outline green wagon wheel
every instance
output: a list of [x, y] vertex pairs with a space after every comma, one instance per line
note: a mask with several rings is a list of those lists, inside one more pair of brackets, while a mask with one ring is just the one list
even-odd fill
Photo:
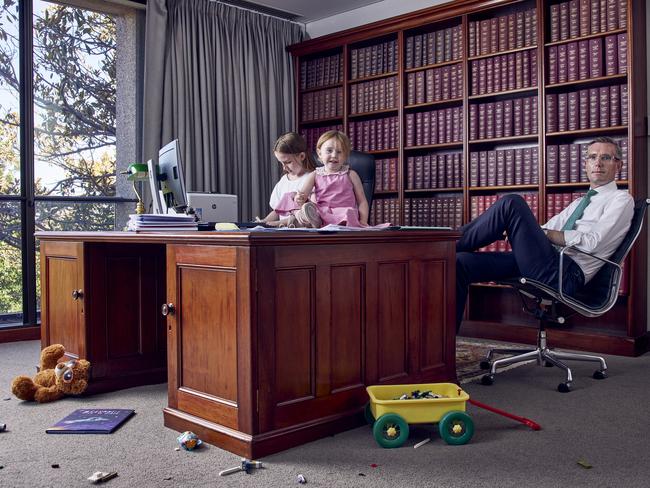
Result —
[[409, 428], [408, 424], [400, 415], [394, 414], [384, 414], [375, 421], [373, 428], [373, 434], [378, 444], [385, 448], [393, 448], [400, 447], [407, 439], [409, 435]]
[[450, 445], [460, 445], [468, 443], [474, 434], [474, 424], [471, 418], [467, 413], [460, 411], [451, 411], [443, 416], [439, 423], [439, 431], [441, 436], [446, 443]]
[[364, 416], [367, 423], [372, 426], [374, 424], [375, 420], [375, 419], [372, 413], [370, 402], [367, 402], [365, 405], [364, 412]]

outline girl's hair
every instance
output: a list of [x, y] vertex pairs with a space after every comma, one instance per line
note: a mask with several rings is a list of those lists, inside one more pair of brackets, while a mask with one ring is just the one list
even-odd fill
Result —
[[321, 135], [317, 142], [317, 149], [320, 150], [321, 146], [327, 141], [331, 139], [335, 139], [339, 143], [344, 154], [346, 159], [348, 158], [351, 152], [351, 143], [347, 135], [340, 131], [334, 130], [330, 130]]
[[303, 167], [310, 172], [315, 170], [316, 166], [311, 153], [308, 149], [304, 138], [300, 134], [293, 132], [289, 132], [280, 136], [277, 140], [274, 146], [274, 152], [296, 155], [300, 153], [305, 153], [305, 158], [302, 163]]

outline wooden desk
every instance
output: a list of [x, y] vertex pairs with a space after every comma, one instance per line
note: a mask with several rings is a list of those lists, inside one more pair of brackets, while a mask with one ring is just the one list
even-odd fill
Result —
[[[164, 410], [164, 424], [179, 431], [192, 430], [204, 440], [248, 458], [255, 458], [359, 425], [367, 397], [364, 386], [379, 383], [410, 383], [455, 380], [455, 231], [368, 231], [331, 234], [296, 232], [137, 234], [131, 233], [39, 233], [43, 284], [42, 345], [61, 341], [73, 356], [84, 356], [94, 364], [91, 383], [97, 389], [113, 389], [156, 380], [164, 367], [164, 338], [166, 334], [169, 405]], [[159, 311], [162, 303], [168, 304], [166, 321]], [[79, 290], [73, 301], [72, 290]]]

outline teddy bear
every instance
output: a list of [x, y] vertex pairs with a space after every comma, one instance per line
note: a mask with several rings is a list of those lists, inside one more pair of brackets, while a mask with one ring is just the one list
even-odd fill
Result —
[[43, 403], [54, 401], [59, 399], [66, 395], [79, 395], [87, 388], [91, 363], [84, 359], [77, 360], [73, 359], [66, 362], [57, 363], [59, 359], [65, 355], [65, 347], [60, 344], [53, 344], [41, 350], [39, 372], [32, 378], [25, 376], [17, 376], [12, 382], [12, 393], [21, 400]]

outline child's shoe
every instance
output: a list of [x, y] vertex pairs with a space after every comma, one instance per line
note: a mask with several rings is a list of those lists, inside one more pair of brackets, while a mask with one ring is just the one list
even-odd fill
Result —
[[316, 204], [312, 202], [306, 202], [301, 208], [301, 209], [294, 214], [297, 219], [299, 224], [304, 227], [316, 228], [320, 228], [322, 225], [322, 220], [318, 212]]

